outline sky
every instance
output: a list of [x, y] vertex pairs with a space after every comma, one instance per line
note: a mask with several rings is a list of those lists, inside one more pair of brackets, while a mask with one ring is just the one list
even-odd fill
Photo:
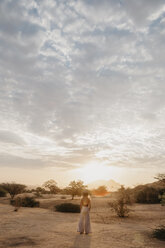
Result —
[[101, 179], [113, 179], [125, 185], [133, 185], [154, 181], [155, 174], [165, 172], [165, 47], [165, 0], [46, 0], [0, 0], [0, 7], [0, 167], [0, 182], [14, 181], [31, 185], [39, 185], [50, 179], [56, 180], [59, 185], [66, 185], [72, 180], [82, 179], [86, 183]]

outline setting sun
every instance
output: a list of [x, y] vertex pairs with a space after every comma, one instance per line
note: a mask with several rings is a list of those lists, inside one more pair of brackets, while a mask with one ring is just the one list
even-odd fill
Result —
[[115, 176], [115, 169], [114, 171], [113, 167], [109, 167], [103, 163], [97, 162], [98, 161], [93, 161], [85, 165], [81, 168], [75, 170], [77, 177], [78, 177], [86, 183], [88, 183], [92, 182], [96, 180], [107, 180]]

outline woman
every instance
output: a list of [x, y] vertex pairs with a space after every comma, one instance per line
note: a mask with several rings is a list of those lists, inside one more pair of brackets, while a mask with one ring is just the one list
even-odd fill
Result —
[[81, 235], [82, 234], [85, 232], [85, 234], [87, 234], [91, 232], [91, 228], [89, 212], [91, 208], [91, 201], [89, 197], [88, 196], [88, 191], [84, 191], [83, 194], [83, 196], [80, 203], [80, 210], [81, 210], [79, 223], [78, 226], [78, 233], [79, 231]]

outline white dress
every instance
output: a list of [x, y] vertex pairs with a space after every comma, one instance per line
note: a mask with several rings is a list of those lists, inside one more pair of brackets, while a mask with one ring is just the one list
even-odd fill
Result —
[[80, 217], [78, 225], [78, 229], [77, 231], [81, 233], [85, 233], [84, 232], [87, 234], [91, 232], [91, 225], [90, 221], [89, 208], [88, 206], [82, 206], [81, 210]]

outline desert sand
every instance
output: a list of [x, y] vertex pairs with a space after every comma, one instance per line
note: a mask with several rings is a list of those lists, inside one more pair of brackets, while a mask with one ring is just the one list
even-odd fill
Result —
[[[20, 208], [18, 212], [14, 212], [12, 206], [1, 200], [0, 207], [0, 248], [15, 247], [20, 247], [63, 248], [144, 248], [165, 248], [165, 242], [156, 239], [151, 237], [152, 229], [161, 224], [165, 224], [165, 209], [158, 204], [152, 205], [148, 205], [136, 204], [131, 207], [132, 210], [128, 218], [117, 218], [114, 213], [110, 211], [107, 205], [108, 198], [104, 197], [92, 199], [91, 221], [92, 223], [92, 234], [88, 235], [81, 235], [76, 231], [79, 218], [79, 214], [61, 213], [53, 211], [53, 205], [59, 200], [43, 199], [41, 201], [41, 208]], [[79, 202], [78, 199], [73, 202]], [[53, 204], [49, 204], [51, 201]], [[49, 208], [46, 206], [52, 206]]]

